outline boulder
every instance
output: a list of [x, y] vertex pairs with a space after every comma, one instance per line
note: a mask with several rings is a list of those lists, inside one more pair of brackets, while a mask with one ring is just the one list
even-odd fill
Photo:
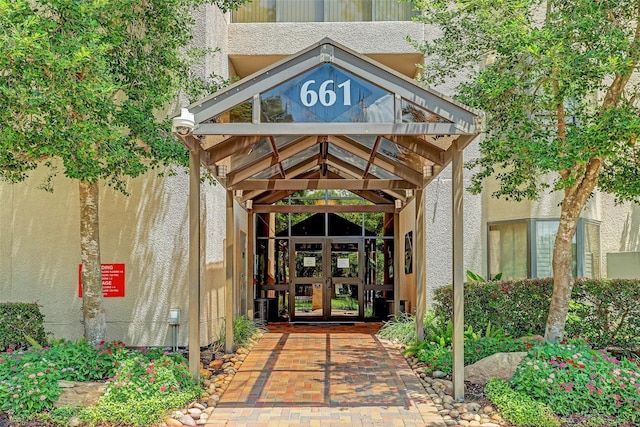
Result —
[[513, 375], [517, 366], [521, 363], [527, 353], [525, 352], [511, 352], [507, 353], [496, 353], [464, 368], [464, 375], [465, 381], [481, 385], [485, 385], [490, 379], [495, 378], [506, 380], [510, 379]]

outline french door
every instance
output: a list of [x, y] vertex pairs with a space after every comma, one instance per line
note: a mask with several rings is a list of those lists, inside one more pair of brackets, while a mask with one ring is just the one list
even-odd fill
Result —
[[352, 320], [364, 319], [363, 287], [362, 278], [363, 263], [361, 258], [363, 253], [363, 240], [337, 239], [295, 240], [291, 241], [293, 251], [290, 258], [291, 283], [289, 307], [289, 313], [293, 313], [291, 321]]

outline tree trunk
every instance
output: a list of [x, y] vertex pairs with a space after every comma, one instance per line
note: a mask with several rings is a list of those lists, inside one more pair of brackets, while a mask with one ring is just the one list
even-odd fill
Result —
[[565, 188], [565, 195], [562, 203], [560, 221], [555, 241], [552, 264], [554, 284], [553, 291], [545, 332], [545, 341], [554, 342], [560, 341], [564, 338], [565, 328], [574, 281], [572, 264], [573, 244], [573, 239], [576, 233], [577, 226], [580, 215], [593, 191], [598, 181], [598, 176], [601, 166], [601, 158], [592, 158], [584, 168], [582, 178], [573, 186]]
[[[562, 206], [561, 213], [561, 217], [555, 241], [553, 256], [553, 280], [554, 284], [552, 297], [545, 332], [545, 338], [549, 343], [563, 340], [570, 299], [574, 282], [572, 263], [572, 248], [573, 238], [575, 235], [578, 221], [581, 210], [571, 204], [567, 203]], [[564, 208], [569, 204], [572, 208]]]
[[98, 183], [88, 183], [84, 181], [79, 181], [80, 223], [80, 230], [82, 275], [84, 335], [87, 342], [94, 345], [99, 343], [105, 339], [106, 327], [105, 313], [103, 303], [103, 295], [101, 271], [101, 264], [99, 238], [99, 212]]

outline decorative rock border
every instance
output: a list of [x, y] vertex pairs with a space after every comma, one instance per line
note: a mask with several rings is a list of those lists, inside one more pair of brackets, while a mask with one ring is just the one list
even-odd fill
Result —
[[202, 384], [204, 391], [199, 401], [193, 402], [186, 407], [178, 410], [165, 420], [165, 425], [175, 427], [205, 425], [208, 419], [220, 400], [221, 397], [248, 354], [265, 332], [259, 329], [248, 341], [246, 345], [238, 348], [234, 354], [223, 354], [220, 359], [214, 359], [206, 367], [202, 365], [200, 371], [201, 378], [204, 378]]
[[[453, 383], [449, 380], [442, 378], [445, 375], [436, 370], [431, 376], [424, 372], [425, 364], [414, 357], [405, 357], [408, 363], [416, 375], [431, 398], [447, 426], [455, 427], [464, 426], [500, 427], [509, 425], [489, 402], [485, 398], [471, 397], [467, 398], [464, 402], [456, 402], [453, 396]], [[405, 349], [402, 345], [396, 344], [396, 348], [401, 352]]]

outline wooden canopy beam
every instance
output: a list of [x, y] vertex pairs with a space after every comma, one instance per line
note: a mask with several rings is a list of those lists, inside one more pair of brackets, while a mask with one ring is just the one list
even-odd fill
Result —
[[363, 213], [375, 213], [379, 212], [392, 213], [395, 211], [395, 204], [365, 205], [283, 205], [261, 204], [254, 204], [252, 208], [253, 212], [258, 213], [266, 213], [270, 212], [281, 213], [344, 213], [348, 212]]

